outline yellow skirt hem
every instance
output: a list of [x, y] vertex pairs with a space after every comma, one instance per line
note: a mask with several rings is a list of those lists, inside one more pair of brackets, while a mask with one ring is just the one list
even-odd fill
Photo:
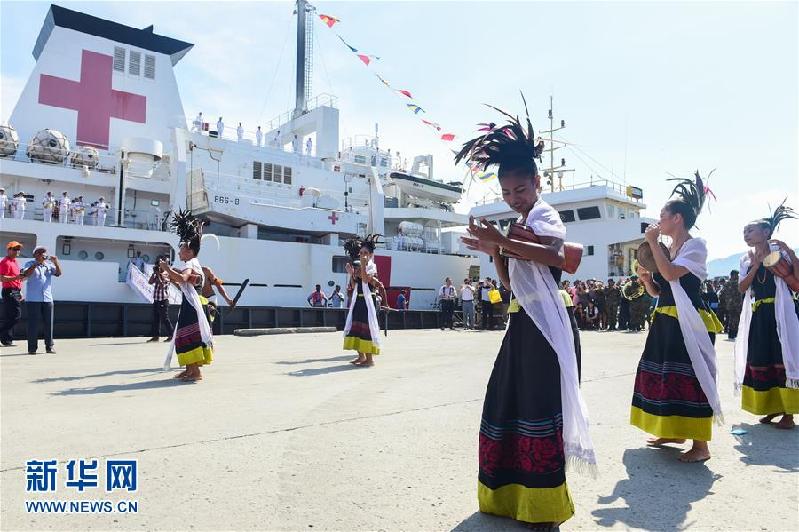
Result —
[[741, 405], [742, 409], [750, 413], [758, 415], [766, 415], [782, 413], [791, 414], [799, 414], [799, 389], [795, 389], [779, 387], [772, 388], [767, 391], [757, 391], [748, 386], [744, 385], [741, 391]]
[[177, 357], [179, 366], [185, 366], [191, 364], [209, 365], [213, 360], [213, 352], [211, 348], [200, 346], [184, 353], [178, 353]]
[[380, 347], [370, 341], [355, 337], [345, 337], [343, 347], [346, 350], [354, 350], [361, 353], [371, 354], [375, 355], [380, 353]]
[[710, 441], [712, 437], [712, 417], [706, 417], [696, 418], [680, 416], [659, 416], [647, 413], [637, 407], [631, 406], [630, 424], [637, 427], [646, 432], [660, 438], [690, 439], [701, 441]]
[[574, 506], [566, 483], [554, 488], [529, 488], [519, 484], [509, 484], [492, 490], [478, 480], [478, 494], [479, 508], [481, 512], [510, 518], [520, 521], [531, 523], [554, 523], [559, 524], [574, 516]]

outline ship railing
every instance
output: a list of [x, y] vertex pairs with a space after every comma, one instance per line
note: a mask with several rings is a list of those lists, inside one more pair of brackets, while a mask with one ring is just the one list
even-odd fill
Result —
[[562, 186], [560, 190], [572, 190], [593, 187], [605, 187], [626, 196], [631, 200], [638, 202], [642, 202], [642, 199], [633, 197], [628, 195], [628, 185], [604, 178], [595, 178], [591, 177], [588, 181], [581, 182], [566, 186]]
[[80, 170], [86, 169], [91, 172], [99, 172], [115, 174], [120, 160], [119, 154], [112, 151], [98, 150], [98, 160], [90, 164], [86, 164], [78, 159], [82, 154], [78, 151], [80, 147], [73, 147], [66, 156], [60, 155], [53, 157], [61, 160], [44, 160], [40, 158], [28, 156], [28, 149], [30, 144], [20, 143], [13, 155], [0, 155], [0, 165], [4, 161], [12, 161], [35, 164], [39, 164], [54, 167], [61, 167], [72, 168]]
[[[21, 219], [13, 215], [17, 213], [6, 206], [4, 221], [11, 227], [15, 220], [37, 221], [45, 223], [49, 223], [68, 225], [99, 226], [102, 218], [96, 214], [96, 210], [90, 206], [85, 207], [83, 213], [71, 212], [66, 217], [61, 217], [57, 214], [53, 214], [49, 222], [45, 221], [45, 213], [43, 207], [35, 207], [27, 206]], [[126, 228], [155, 231], [168, 231], [164, 223], [166, 213], [159, 210], [149, 209], [125, 209], [122, 227]], [[117, 209], [108, 209], [103, 225], [107, 227], [117, 227]]]
[[[251, 178], [230, 174], [219, 174], [215, 175], [204, 175], [205, 190], [208, 196], [209, 206], [215, 202], [215, 196], [239, 194], [251, 198], [260, 204], [286, 206], [300, 208], [304, 206], [314, 205], [313, 199], [307, 199], [300, 195], [300, 188], [305, 195], [308, 187], [300, 183], [287, 184], [273, 181], [255, 180]], [[369, 198], [368, 194], [347, 194], [347, 201], [348, 209], [368, 207]], [[335, 198], [339, 204], [339, 210], [344, 210], [344, 199], [343, 190], [314, 187], [309, 187], [320, 191], [320, 196], [329, 196]]]

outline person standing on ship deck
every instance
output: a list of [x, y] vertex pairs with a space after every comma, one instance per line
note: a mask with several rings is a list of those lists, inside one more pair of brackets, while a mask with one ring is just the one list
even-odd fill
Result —
[[52, 192], [48, 191], [42, 203], [43, 209], [43, 221], [48, 223], [52, 222], [53, 209], [55, 205], [55, 199], [52, 194]]
[[59, 201], [59, 223], [68, 223], [70, 210], [71, 201], [66, 191], [62, 192], [62, 197]]
[[237, 128], [237, 138], [238, 142], [244, 141], [243, 140], [244, 131], [241, 123], [241, 122], [240, 122]]
[[256, 134], [256, 146], [261, 148], [263, 135], [261, 128], [261, 126], [257, 126]]
[[6, 208], [8, 203], [8, 198], [3, 187], [0, 187], [0, 219], [4, 219], [5, 217]]
[[225, 126], [223, 122], [223, 118], [220, 116], [216, 125], [217, 133], [217, 137], [221, 139], [223, 136]]

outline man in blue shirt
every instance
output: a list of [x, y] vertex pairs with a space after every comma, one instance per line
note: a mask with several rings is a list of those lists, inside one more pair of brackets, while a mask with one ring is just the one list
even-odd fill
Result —
[[53, 300], [51, 286], [53, 276], [59, 277], [62, 272], [58, 259], [54, 256], [48, 257], [46, 247], [37, 247], [34, 251], [34, 259], [25, 264], [21, 276], [27, 281], [26, 298], [28, 354], [36, 354], [38, 349], [38, 334], [40, 322], [44, 325], [45, 352], [55, 354], [53, 346]]

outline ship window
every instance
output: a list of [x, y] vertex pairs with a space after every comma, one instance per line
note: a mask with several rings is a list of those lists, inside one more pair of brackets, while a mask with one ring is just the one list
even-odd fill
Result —
[[562, 221], [562, 222], [567, 223], [576, 221], [575, 220], [575, 215], [574, 211], [570, 209], [571, 210], [568, 210], [558, 211], [560, 217]]
[[283, 182], [288, 185], [292, 184], [292, 168], [290, 167], [284, 167], [283, 178]]
[[147, 54], [145, 56], [144, 73], [144, 77], [150, 79], [155, 79], [155, 56]]
[[345, 256], [333, 256], [332, 259], [332, 273], [346, 273], [346, 265], [349, 261], [349, 258]]
[[596, 219], [601, 217], [600, 212], [598, 207], [592, 206], [593, 207], [588, 207], [577, 209], [577, 213], [580, 220]]
[[139, 52], [131, 51], [129, 58], [129, 74], [132, 75], [139, 76], [140, 74], [141, 53]]
[[263, 166], [263, 179], [266, 181], [272, 181], [273, 179], [273, 167], [272, 163], [264, 163]]
[[607, 205], [607, 214], [609, 218], [614, 218], [615, 216], [615, 206], [613, 205]]
[[381, 158], [380, 165], [382, 167], [387, 167], [388, 165], [388, 160], [385, 158]]
[[274, 165], [274, 167], [273, 178], [274, 182], [281, 183], [282, 181], [282, 166], [280, 165]]
[[262, 165], [262, 163], [257, 161], [253, 161], [253, 179], [261, 179]]
[[114, 49], [113, 70], [124, 73], [125, 69], [125, 49], [122, 47], [116, 47], [115, 45]]
[[362, 155], [355, 155], [354, 158], [354, 162], [358, 164], [365, 164], [366, 162], [366, 157]]
[[594, 246], [590, 245], [591, 246], [586, 246], [583, 250], [583, 255], [586, 256], [593, 256], [594, 254]]

